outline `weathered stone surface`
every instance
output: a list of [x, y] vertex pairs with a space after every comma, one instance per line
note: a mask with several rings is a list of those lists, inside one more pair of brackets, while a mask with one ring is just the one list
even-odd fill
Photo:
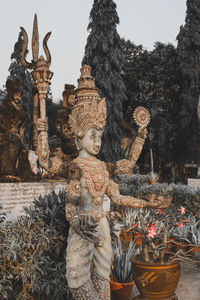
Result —
[[200, 187], [200, 179], [196, 178], [188, 178], [188, 186], [196, 187]]
[[13, 219], [18, 216], [25, 214], [23, 208], [25, 206], [27, 207], [31, 205], [31, 203], [41, 195], [42, 196], [52, 193], [54, 190], [57, 195], [61, 189], [65, 189], [66, 182], [34, 182], [30, 183], [0, 183], [0, 200], [2, 203], [3, 208], [3, 212], [7, 213], [8, 218]]

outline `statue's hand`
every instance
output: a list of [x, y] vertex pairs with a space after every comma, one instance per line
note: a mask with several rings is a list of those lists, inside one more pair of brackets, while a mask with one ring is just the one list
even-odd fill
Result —
[[84, 239], [88, 240], [89, 242], [94, 244], [94, 246], [101, 246], [103, 243], [104, 239], [102, 235], [97, 231], [96, 227], [98, 226], [100, 221], [99, 218], [96, 218], [90, 215], [85, 215], [87, 216], [80, 216], [76, 221], [71, 224], [72, 228]]
[[172, 201], [172, 197], [170, 196], [164, 196], [150, 195], [152, 196], [148, 196], [144, 197], [148, 200], [149, 200], [149, 207], [154, 208], [168, 208], [170, 205]]
[[48, 121], [47, 117], [46, 120], [44, 120], [40, 118], [37, 119], [37, 124], [36, 125], [37, 129], [39, 132], [42, 131], [48, 131]]
[[142, 139], [146, 139], [147, 133], [148, 133], [146, 127], [146, 125], [141, 125], [143, 126], [139, 127], [138, 132], [138, 137], [140, 137]]

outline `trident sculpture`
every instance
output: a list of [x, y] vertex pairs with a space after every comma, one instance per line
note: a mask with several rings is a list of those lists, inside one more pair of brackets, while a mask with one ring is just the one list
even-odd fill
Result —
[[[43, 47], [46, 57], [46, 61], [42, 55], [39, 58], [39, 37], [37, 19], [37, 15], [35, 14], [34, 18], [32, 38], [32, 60], [30, 63], [26, 61], [25, 56], [26, 50], [27, 52], [28, 38], [27, 33], [23, 27], [20, 27], [22, 34], [23, 38], [23, 42], [19, 56], [19, 58], [23, 66], [32, 70], [31, 74], [33, 79], [36, 90], [33, 101], [33, 139], [34, 149], [39, 158], [40, 164], [44, 169], [48, 169], [49, 152], [48, 137], [47, 128], [43, 127], [43, 129], [38, 132], [36, 124], [38, 120], [45, 121], [47, 120], [46, 115], [46, 103], [45, 101], [49, 85], [51, 84], [51, 80], [53, 73], [49, 69], [51, 62], [51, 57], [50, 52], [47, 46], [47, 42], [52, 32], [47, 33], [43, 40]], [[40, 118], [38, 118], [38, 95], [40, 102]]]

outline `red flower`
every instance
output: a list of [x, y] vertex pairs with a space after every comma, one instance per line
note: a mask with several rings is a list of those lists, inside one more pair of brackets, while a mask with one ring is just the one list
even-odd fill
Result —
[[156, 214], [163, 214], [164, 216], [164, 211], [161, 209], [158, 210], [160, 211], [156, 211]]
[[148, 233], [147, 237], [148, 236], [150, 238], [154, 238], [155, 235], [157, 235], [156, 231], [156, 227], [152, 224], [150, 224], [150, 228], [147, 229]]
[[182, 226], [184, 225], [180, 222], [176, 224], [178, 225], [177, 226], [180, 228], [184, 227]]
[[137, 223], [132, 226], [133, 229], [138, 226], [138, 223]]
[[180, 209], [177, 210], [180, 211], [182, 215], [185, 214], [185, 209], [182, 205]]

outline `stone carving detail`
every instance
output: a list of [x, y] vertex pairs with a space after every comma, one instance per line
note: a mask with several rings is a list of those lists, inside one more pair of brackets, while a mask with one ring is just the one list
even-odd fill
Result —
[[67, 184], [65, 189], [66, 193], [66, 195], [68, 195], [72, 197], [78, 199], [76, 198], [80, 197], [80, 193], [81, 189], [80, 185], [80, 181], [76, 180], [73, 181], [72, 179], [69, 184]]
[[92, 281], [95, 288], [99, 296], [99, 299], [106, 300], [110, 300], [110, 282], [108, 281], [106, 281], [102, 278], [98, 274], [94, 272], [92, 275]]
[[77, 104], [72, 111], [72, 113], [69, 117], [69, 122], [72, 130], [77, 137], [82, 137], [85, 133], [88, 128], [95, 128], [99, 130], [104, 128], [106, 120], [106, 105], [105, 98], [101, 99], [100, 98], [98, 93], [98, 89], [94, 85], [94, 78], [90, 74], [91, 68], [85, 65], [81, 69], [81, 76], [78, 81], [80, 84], [76, 92]]
[[150, 121], [150, 115], [148, 111], [143, 107], [140, 106], [136, 108], [133, 114], [133, 117], [137, 125], [140, 127], [144, 125], [147, 126]]
[[103, 299], [101, 298], [99, 299], [98, 295], [96, 291], [93, 287], [93, 284], [90, 278], [83, 286], [78, 289], [73, 289], [72, 287], [71, 292], [72, 294], [74, 299], [77, 300], [98, 300]]
[[107, 187], [108, 181], [108, 173], [104, 162], [102, 162], [95, 158], [85, 158], [79, 157], [74, 160], [74, 161], [81, 169], [83, 172], [83, 176], [86, 182], [88, 190], [94, 201], [97, 205], [101, 203], [102, 202], [102, 198], [105, 192], [105, 188]]

